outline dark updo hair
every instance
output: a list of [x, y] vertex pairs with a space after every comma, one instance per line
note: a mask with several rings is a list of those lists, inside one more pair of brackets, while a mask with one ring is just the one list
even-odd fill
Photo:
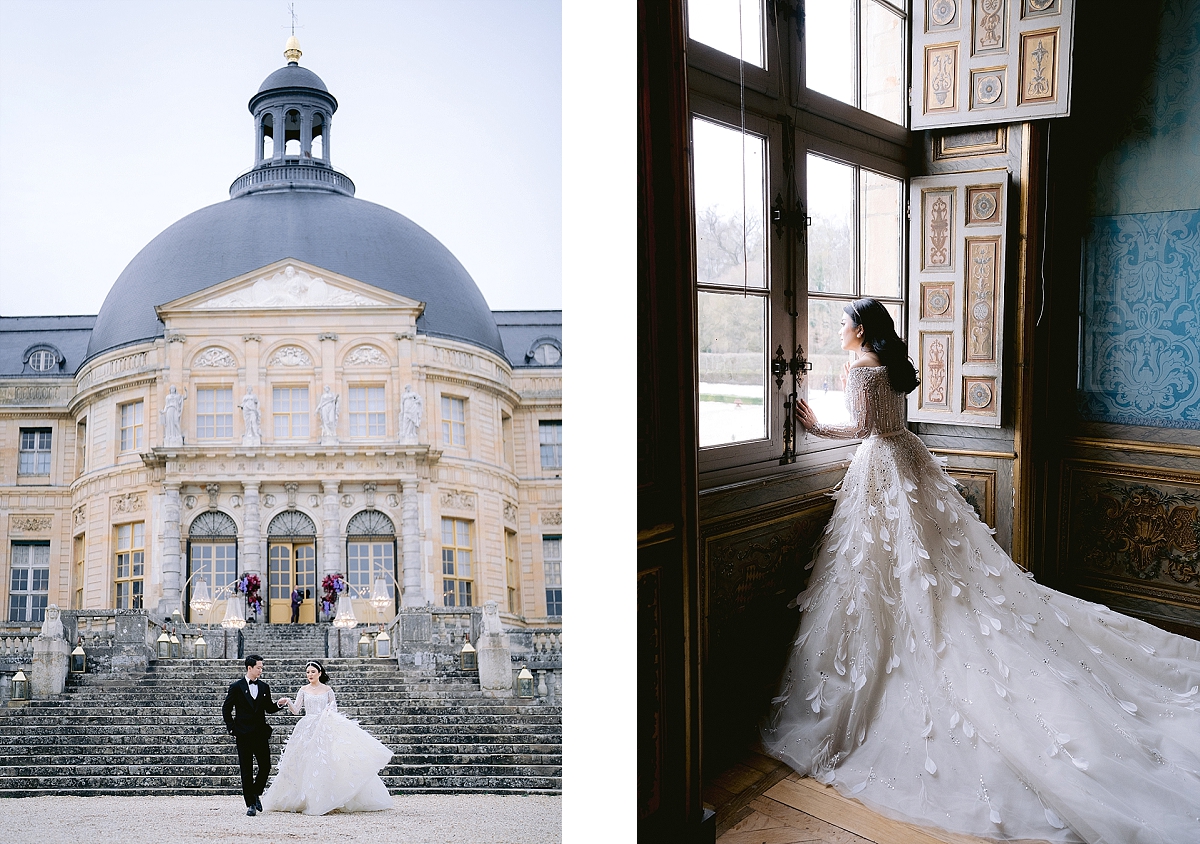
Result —
[[887, 367], [889, 381], [893, 389], [902, 394], [907, 394], [916, 388], [919, 383], [917, 372], [909, 357], [906, 345], [896, 332], [893, 320], [887, 309], [876, 299], [864, 298], [854, 301], [843, 309], [855, 325], [863, 328], [863, 348], [876, 354], [883, 365]]
[[319, 682], [327, 684], [329, 680], [329, 678], [321, 664], [315, 661], [310, 661], [306, 663], [306, 671], [309, 666], [315, 667], [319, 672]]

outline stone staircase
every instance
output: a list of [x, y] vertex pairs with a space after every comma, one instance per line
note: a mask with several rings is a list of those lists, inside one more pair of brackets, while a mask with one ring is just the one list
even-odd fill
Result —
[[[228, 684], [243, 674], [241, 659], [160, 660], [143, 674], [130, 677], [98, 674], [72, 675], [63, 696], [0, 711], [0, 798], [45, 795], [182, 795], [241, 794], [234, 740], [225, 731], [220, 710]], [[381, 775], [392, 793], [561, 793], [561, 708], [537, 702], [483, 698], [474, 674], [443, 668], [435, 672], [399, 668], [393, 660], [323, 657], [340, 709], [396, 752]], [[324, 655], [326, 625], [275, 626], [256, 630], [247, 625], [243, 652], [263, 655], [273, 697], [292, 696], [303, 681], [304, 662]], [[274, 728], [271, 759], [276, 762], [297, 718], [286, 712], [267, 717]]]

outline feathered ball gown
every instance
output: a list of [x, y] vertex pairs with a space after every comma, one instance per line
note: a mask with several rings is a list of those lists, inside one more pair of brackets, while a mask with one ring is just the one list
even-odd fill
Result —
[[996, 839], [1021, 838], [1113, 844], [1193, 844], [1200, 841], [1200, 643], [1039, 585], [1009, 559], [921, 441], [905, 428], [905, 398], [890, 387], [885, 367], [853, 367], [847, 377], [847, 399], [854, 425], [813, 429], [819, 435], [863, 439], [841, 485], [831, 521], [816, 555], [809, 584], [795, 602], [804, 615], [764, 732], [764, 746], [773, 756], [889, 816]]
[[377, 773], [391, 760], [392, 751], [338, 710], [333, 689], [315, 695], [303, 686], [289, 707], [294, 714], [304, 713], [287, 741], [273, 782], [261, 798], [264, 810], [299, 812], [310, 815], [322, 815], [332, 811], [351, 812], [374, 811], [390, 808], [393, 800]]

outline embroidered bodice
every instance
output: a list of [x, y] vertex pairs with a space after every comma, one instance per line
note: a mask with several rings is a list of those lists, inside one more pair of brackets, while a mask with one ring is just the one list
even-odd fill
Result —
[[906, 402], [904, 394], [896, 392], [888, 381], [887, 366], [867, 367], [850, 367], [846, 377], [845, 394], [847, 407], [853, 422], [847, 425], [816, 425], [808, 432], [821, 437], [851, 439], [863, 439], [873, 435], [886, 436], [898, 433], [906, 428]]
[[300, 714], [302, 709], [306, 716], [313, 715], [318, 715], [327, 708], [333, 711], [337, 711], [335, 694], [331, 688], [322, 693], [312, 693], [307, 686], [299, 688], [295, 700], [288, 703], [288, 707], [293, 714]]

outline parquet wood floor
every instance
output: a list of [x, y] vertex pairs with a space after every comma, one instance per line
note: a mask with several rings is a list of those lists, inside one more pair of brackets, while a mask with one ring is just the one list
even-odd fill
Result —
[[[859, 802], [842, 796], [835, 789], [794, 773], [785, 765], [758, 752], [753, 752], [712, 780], [704, 790], [704, 801], [717, 809], [717, 844], [990, 844], [986, 840], [896, 821], [875, 813]], [[1042, 844], [1046, 842], [1028, 841], [1013, 844]]]

